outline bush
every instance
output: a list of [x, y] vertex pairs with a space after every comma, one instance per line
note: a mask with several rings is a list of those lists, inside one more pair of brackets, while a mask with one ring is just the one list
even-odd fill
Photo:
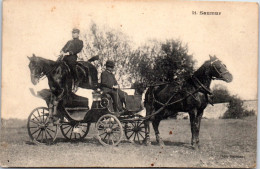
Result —
[[231, 98], [230, 96], [230, 100], [228, 105], [228, 109], [224, 114], [222, 118], [224, 119], [233, 118], [239, 119], [244, 117], [251, 116], [255, 115], [255, 114], [254, 110], [249, 110], [251, 111], [246, 110], [243, 106], [243, 102], [240, 98], [236, 96], [232, 96]]

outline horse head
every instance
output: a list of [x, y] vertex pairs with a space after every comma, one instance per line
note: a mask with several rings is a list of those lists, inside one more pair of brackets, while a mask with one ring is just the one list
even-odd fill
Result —
[[43, 63], [42, 63], [40, 58], [35, 56], [34, 53], [32, 57], [28, 57], [29, 61], [30, 59], [29, 67], [31, 75], [30, 74], [31, 78], [31, 82], [35, 85], [39, 82], [40, 79], [43, 75]]
[[210, 58], [211, 72], [213, 78], [218, 80], [222, 80], [228, 83], [232, 82], [233, 78], [232, 74], [229, 72], [225, 64], [221, 63], [223, 62], [219, 60], [215, 55], [213, 56], [209, 55]]

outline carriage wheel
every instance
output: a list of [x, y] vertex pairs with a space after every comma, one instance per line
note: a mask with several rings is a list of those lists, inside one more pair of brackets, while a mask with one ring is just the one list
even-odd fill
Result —
[[32, 141], [38, 144], [51, 144], [55, 141], [57, 134], [58, 129], [57, 125], [53, 125], [53, 124], [48, 122], [49, 111], [48, 108], [44, 107], [38, 107], [33, 110], [29, 116], [28, 119], [27, 125], [28, 133]]
[[115, 146], [119, 144], [122, 138], [123, 134], [123, 129], [121, 124], [117, 117], [114, 117], [116, 116], [110, 114], [106, 114], [99, 118], [98, 122], [96, 124], [96, 128], [98, 132], [98, 139], [101, 144], [106, 146], [108, 145]]
[[75, 141], [79, 141], [85, 138], [87, 135], [89, 131], [91, 123], [85, 123], [73, 122], [69, 122], [67, 123], [63, 123], [60, 127], [62, 135], [68, 140]]
[[125, 122], [124, 132], [125, 130], [125, 135], [128, 140], [132, 140], [136, 142], [138, 141], [141, 144], [145, 138], [145, 128], [144, 121], [139, 120], [137, 121], [133, 121], [126, 123]]

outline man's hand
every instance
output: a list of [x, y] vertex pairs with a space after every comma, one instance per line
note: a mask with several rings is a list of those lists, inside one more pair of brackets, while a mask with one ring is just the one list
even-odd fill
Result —
[[60, 56], [64, 56], [64, 52], [62, 50], [60, 53]]
[[69, 52], [66, 52], [66, 53], [62, 51], [60, 52], [60, 56], [64, 56], [69, 55]]
[[114, 85], [113, 87], [114, 89], [118, 89], [119, 87], [119, 85]]

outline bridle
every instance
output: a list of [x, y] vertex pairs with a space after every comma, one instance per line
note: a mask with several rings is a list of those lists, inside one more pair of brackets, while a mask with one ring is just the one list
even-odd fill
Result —
[[211, 65], [211, 67], [213, 67], [215, 71], [216, 71], [220, 78], [214, 77], [211, 79], [216, 80], [220, 80], [224, 79], [223, 76], [225, 74], [229, 73], [229, 71], [227, 70], [224, 72], [220, 72], [216, 67], [214, 63], [217, 61], [219, 61], [219, 59], [217, 59], [215, 60], [210, 63]]
[[57, 65], [55, 66], [50, 70], [45, 73], [44, 72], [42, 66], [38, 66], [37, 62], [35, 65], [37, 66], [34, 66], [34, 69], [39, 68], [41, 73], [39, 75], [34, 73], [32, 73], [30, 74], [39, 79], [39, 81], [44, 79], [46, 77], [54, 70], [59, 66]]

